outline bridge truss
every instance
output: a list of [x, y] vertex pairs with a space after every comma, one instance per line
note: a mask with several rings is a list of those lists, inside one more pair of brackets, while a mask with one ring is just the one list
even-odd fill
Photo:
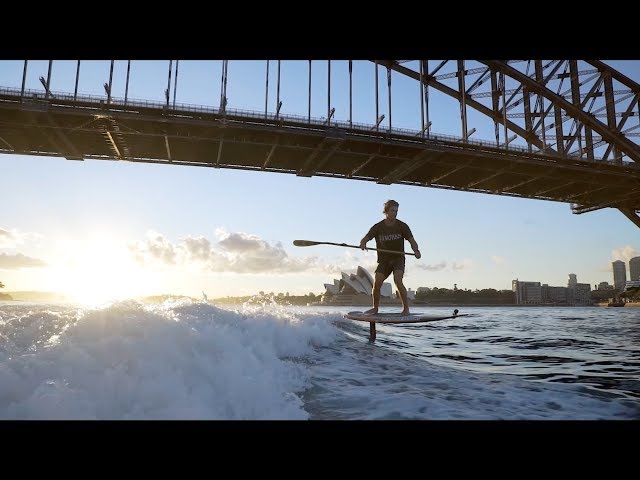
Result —
[[[568, 203], [576, 215], [604, 208], [617, 208], [640, 228], [640, 148], [636, 140], [640, 131], [640, 85], [604, 63], [596, 60], [482, 60], [472, 63], [459, 60], [441, 61], [372, 60], [376, 69], [386, 69], [389, 91], [388, 127], [379, 121], [374, 125], [332, 120], [329, 110], [326, 119], [280, 114], [280, 102], [275, 113], [228, 109], [226, 94], [226, 62], [219, 107], [206, 107], [178, 104], [171, 104], [167, 88], [166, 102], [136, 101], [112, 97], [110, 83], [105, 85], [106, 97], [51, 92], [49, 79], [40, 78], [45, 90], [16, 89], [0, 87], [0, 153], [67, 157], [71, 160], [95, 159], [241, 169], [372, 181], [538, 199]], [[421, 128], [414, 131], [394, 128], [391, 122], [391, 83], [394, 75], [414, 80], [420, 92]], [[433, 134], [429, 103], [435, 93], [446, 95], [459, 105], [460, 136]], [[494, 123], [495, 141], [472, 140], [471, 111]], [[376, 118], [378, 114], [378, 88], [376, 79]]]

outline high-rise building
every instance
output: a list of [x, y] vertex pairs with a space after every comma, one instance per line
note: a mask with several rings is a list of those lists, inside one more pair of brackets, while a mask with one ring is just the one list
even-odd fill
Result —
[[572, 291], [573, 297], [573, 305], [589, 305], [593, 303], [591, 299], [591, 285], [586, 283], [577, 283], [575, 287], [567, 290]]
[[548, 284], [541, 284], [541, 300], [543, 304], [566, 305], [567, 301], [568, 293], [567, 295], [568, 288], [566, 287], [549, 286]]
[[591, 290], [591, 284], [578, 283], [576, 274], [571, 273], [567, 276], [569, 277], [566, 295], [567, 303], [571, 305], [586, 305], [591, 304], [590, 294]]
[[629, 260], [629, 266], [630, 280], [633, 281], [640, 281], [640, 255], [639, 257], [635, 257]]
[[601, 282], [597, 285], [596, 289], [599, 290], [613, 290], [614, 288], [614, 286], [608, 284], [608, 282]]
[[626, 281], [626, 266], [624, 262], [619, 260], [612, 262], [614, 282], [614, 287], [616, 291], [620, 292], [624, 290]]
[[512, 289], [515, 293], [516, 300], [516, 304], [538, 304], [542, 303], [542, 291], [540, 282], [535, 282], [521, 281], [517, 280], [512, 280]]

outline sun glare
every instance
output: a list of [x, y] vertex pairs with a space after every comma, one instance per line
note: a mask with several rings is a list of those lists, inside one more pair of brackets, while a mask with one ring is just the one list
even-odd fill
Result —
[[59, 285], [58, 290], [65, 294], [70, 300], [87, 305], [96, 305], [115, 300], [134, 297], [146, 294], [148, 287], [149, 274], [141, 269], [133, 260], [127, 250], [125, 242], [111, 238], [98, 236], [94, 236], [83, 241], [73, 240], [65, 244], [63, 254], [59, 264], [51, 271]]

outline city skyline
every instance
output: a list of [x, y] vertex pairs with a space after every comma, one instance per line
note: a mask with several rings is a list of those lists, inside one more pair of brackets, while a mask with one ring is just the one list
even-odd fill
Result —
[[[550, 285], [566, 285], [568, 273], [575, 273], [581, 283], [613, 282], [611, 262], [640, 256], [637, 227], [616, 209], [608, 208], [580, 215], [572, 215], [569, 204], [465, 192], [315, 177], [305, 178], [285, 174], [91, 160], [76, 162], [58, 158], [0, 155], [4, 201], [0, 203], [0, 281], [6, 286], [2, 291], [57, 291], [82, 301], [173, 293], [199, 297], [203, 291], [211, 298], [252, 294], [261, 290], [297, 294], [318, 292], [340, 272], [355, 272], [358, 265], [374, 272], [376, 253], [332, 246], [294, 247], [292, 241], [299, 238], [357, 244], [372, 224], [382, 220], [382, 204], [392, 198], [400, 203], [398, 218], [409, 224], [424, 257], [407, 259], [405, 285], [414, 289], [426, 287], [510, 290], [511, 280], [540, 281]], [[220, 62], [180, 61], [180, 82], [174, 93], [179, 103], [216, 106], [220, 95]], [[229, 61], [229, 108], [262, 111], [265, 106], [259, 90], [264, 87], [266, 61]], [[129, 97], [162, 102], [167, 84], [167, 61], [133, 61]], [[283, 61], [283, 113], [306, 115], [307, 62]], [[355, 73], [357, 96], [354, 106], [354, 121], [373, 124], [373, 65], [362, 65]], [[104, 96], [103, 84], [109, 79], [109, 61], [84, 61], [78, 92]], [[459, 135], [459, 110], [456, 105], [434, 103], [431, 117], [434, 132]], [[404, 97], [402, 79], [393, 79], [401, 90], [394, 92], [394, 125], [413, 128], [420, 103]], [[326, 115], [326, 61], [314, 62], [313, 88], [317, 93], [311, 110], [315, 119]], [[73, 91], [76, 61], [54, 61], [51, 90]], [[0, 86], [21, 88], [24, 61], [0, 61]], [[43, 90], [38, 77], [47, 77], [48, 61], [29, 61], [26, 89]], [[606, 61], [636, 82], [640, 81], [640, 61]], [[116, 61], [113, 95], [124, 96], [126, 61]], [[345, 81], [345, 61], [334, 61], [331, 72], [337, 93]], [[470, 120], [469, 128], [477, 128], [474, 139], [492, 138], [492, 126]], [[336, 119], [348, 119], [344, 92], [336, 96]], [[384, 113], [386, 72], [380, 71], [380, 109]], [[275, 81], [269, 91], [269, 111], [275, 111]], [[255, 78], [260, 88], [251, 88], [250, 79]], [[271, 62], [270, 79], [275, 73], [275, 62]], [[403, 85], [410, 92], [415, 82]]]
[[[277, 290], [270, 290], [265, 288], [252, 292], [248, 292], [238, 295], [229, 294], [216, 296], [219, 298], [226, 297], [243, 297], [249, 295], [258, 295], [263, 293], [284, 294], [298, 296], [302, 296], [312, 293], [315, 295], [321, 295], [326, 292], [327, 286], [340, 279], [333, 278], [322, 285], [324, 286], [306, 291], [294, 291], [293, 289]], [[597, 290], [601, 284], [606, 284], [612, 287], [615, 285], [614, 273], [612, 269], [612, 279], [608, 280], [603, 280], [593, 283], [585, 282], [581, 282], [578, 276], [572, 273], [567, 274], [567, 282], [563, 285], [556, 285], [540, 280], [522, 277], [522, 278], [517, 277], [511, 280], [511, 284], [515, 281], [530, 283], [538, 283], [552, 287], [566, 287], [571, 286], [572, 281], [575, 280], [577, 284], [588, 284], [593, 290]], [[505, 290], [512, 290], [511, 285], [507, 288], [498, 288], [490, 285], [471, 288], [455, 283], [449, 286], [445, 285], [429, 286], [431, 285], [408, 285], [405, 283], [407, 290], [415, 294], [418, 289], [424, 289], [441, 288], [453, 290], [457, 289], [462, 290], [473, 290], [493, 289], [498, 291]], [[184, 293], [168, 292], [155, 292], [154, 294], [136, 295], [140, 297], [144, 296], [173, 295], [171, 294], [190, 296], [198, 298], [202, 297], [203, 292], [188, 295]], [[396, 286], [391, 277], [385, 280], [386, 295], [395, 294], [396, 290]], [[51, 293], [66, 296], [63, 290], [12, 290], [16, 292]], [[338, 274], [356, 275], [364, 268], [360, 265], [353, 270], [343, 270]], [[629, 260], [637, 259], [640, 264], [640, 257], [635, 257]], [[13, 291], [5, 289], [5, 293], [9, 294]], [[372, 272], [365, 268], [370, 276]], [[613, 261], [612, 265], [617, 262], [619, 261]], [[626, 263], [622, 262], [625, 266], [626, 270]]]

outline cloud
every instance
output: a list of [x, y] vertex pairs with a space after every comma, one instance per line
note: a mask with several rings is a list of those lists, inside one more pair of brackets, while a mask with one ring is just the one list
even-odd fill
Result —
[[421, 263], [416, 265], [416, 268], [429, 271], [444, 271], [447, 265], [447, 262], [443, 261], [439, 262], [441, 263], [433, 264], [428, 264], [426, 265]]
[[356, 273], [358, 265], [364, 268], [373, 275], [377, 267], [377, 263], [374, 259], [374, 261], [368, 261], [353, 263], [340, 262], [338, 261], [335, 263], [326, 263], [319, 265], [322, 272], [337, 276], [340, 276], [342, 272], [349, 273]]
[[0, 248], [8, 248], [12, 249], [24, 244], [27, 242], [37, 242], [42, 239], [42, 235], [35, 233], [25, 233], [21, 232], [16, 229], [10, 229], [0, 228]]
[[196, 265], [206, 271], [215, 272], [254, 273], [284, 273], [305, 272], [313, 270], [325, 272], [326, 266], [315, 257], [290, 258], [280, 242], [273, 245], [254, 235], [241, 232], [230, 233], [218, 228], [216, 234], [218, 241], [212, 244], [207, 238], [187, 236], [173, 244], [161, 234], [153, 231], [147, 233], [145, 240], [128, 244], [130, 252], [140, 264], [155, 264], [171, 266], [179, 266]]
[[184, 245], [190, 259], [196, 261], [204, 262], [209, 258], [211, 247], [209, 240], [204, 237], [187, 237], [184, 241]]
[[457, 261], [452, 262], [452, 270], [457, 271], [468, 270], [472, 270], [473, 268], [473, 261], [470, 259], [464, 259], [460, 262], [455, 262]]
[[464, 259], [459, 262], [455, 260], [451, 262], [442, 261], [436, 264], [417, 264], [416, 268], [423, 270], [430, 271], [443, 271], [447, 270], [452, 271], [471, 270], [473, 267], [473, 261], [470, 259]]
[[0, 253], [0, 269], [9, 269], [32, 268], [36, 268], [48, 266], [45, 262], [39, 259], [28, 257], [20, 253], [12, 255]]
[[269, 248], [267, 243], [256, 236], [240, 232], [236, 233], [229, 233], [220, 228], [216, 230], [216, 235], [219, 240], [219, 245], [224, 249], [233, 252], [239, 252], [256, 251], [262, 249]]
[[373, 274], [377, 266], [377, 256], [374, 252], [362, 253], [362, 255], [354, 254], [351, 250], [344, 252], [341, 256], [335, 257], [331, 261], [318, 262], [319, 270], [324, 273], [328, 273], [332, 275], [340, 276], [341, 272], [356, 272], [358, 266], [361, 266]]
[[[285, 274], [298, 272], [313, 273], [321, 273], [338, 276], [343, 272], [356, 272], [358, 265], [373, 273], [377, 266], [377, 256], [376, 252], [348, 251], [329, 260], [320, 259], [314, 256], [304, 257], [290, 256], [285, 250], [281, 242], [270, 243], [256, 235], [240, 232], [228, 232], [220, 227], [215, 232], [215, 241], [202, 236], [186, 236], [173, 243], [160, 233], [153, 231], [147, 233], [144, 240], [128, 244], [130, 252], [139, 263], [145, 265], [176, 266], [194, 266], [208, 272], [221, 272], [258, 274], [275, 273]], [[473, 262], [469, 259], [465, 259], [460, 262], [450, 262], [442, 261], [436, 264], [427, 264], [419, 263], [410, 267], [422, 270], [435, 271], [452, 270], [456, 271], [473, 269]]]
[[611, 261], [620, 260], [626, 263], [632, 258], [637, 257], [635, 256], [640, 256], [640, 252], [630, 245], [622, 246], [611, 251]]
[[14, 248], [19, 244], [23, 243], [22, 237], [20, 235], [16, 230], [8, 230], [0, 228], [0, 248]]
[[491, 255], [490, 257], [493, 262], [497, 264], [503, 264], [505, 260], [504, 257], [502, 257], [495, 255]]
[[144, 241], [134, 243], [129, 245], [129, 249], [133, 253], [136, 260], [140, 263], [145, 263], [145, 259], [153, 259], [163, 264], [171, 265], [176, 263], [176, 258], [177, 254], [173, 245], [161, 234], [154, 231], [148, 231]]

